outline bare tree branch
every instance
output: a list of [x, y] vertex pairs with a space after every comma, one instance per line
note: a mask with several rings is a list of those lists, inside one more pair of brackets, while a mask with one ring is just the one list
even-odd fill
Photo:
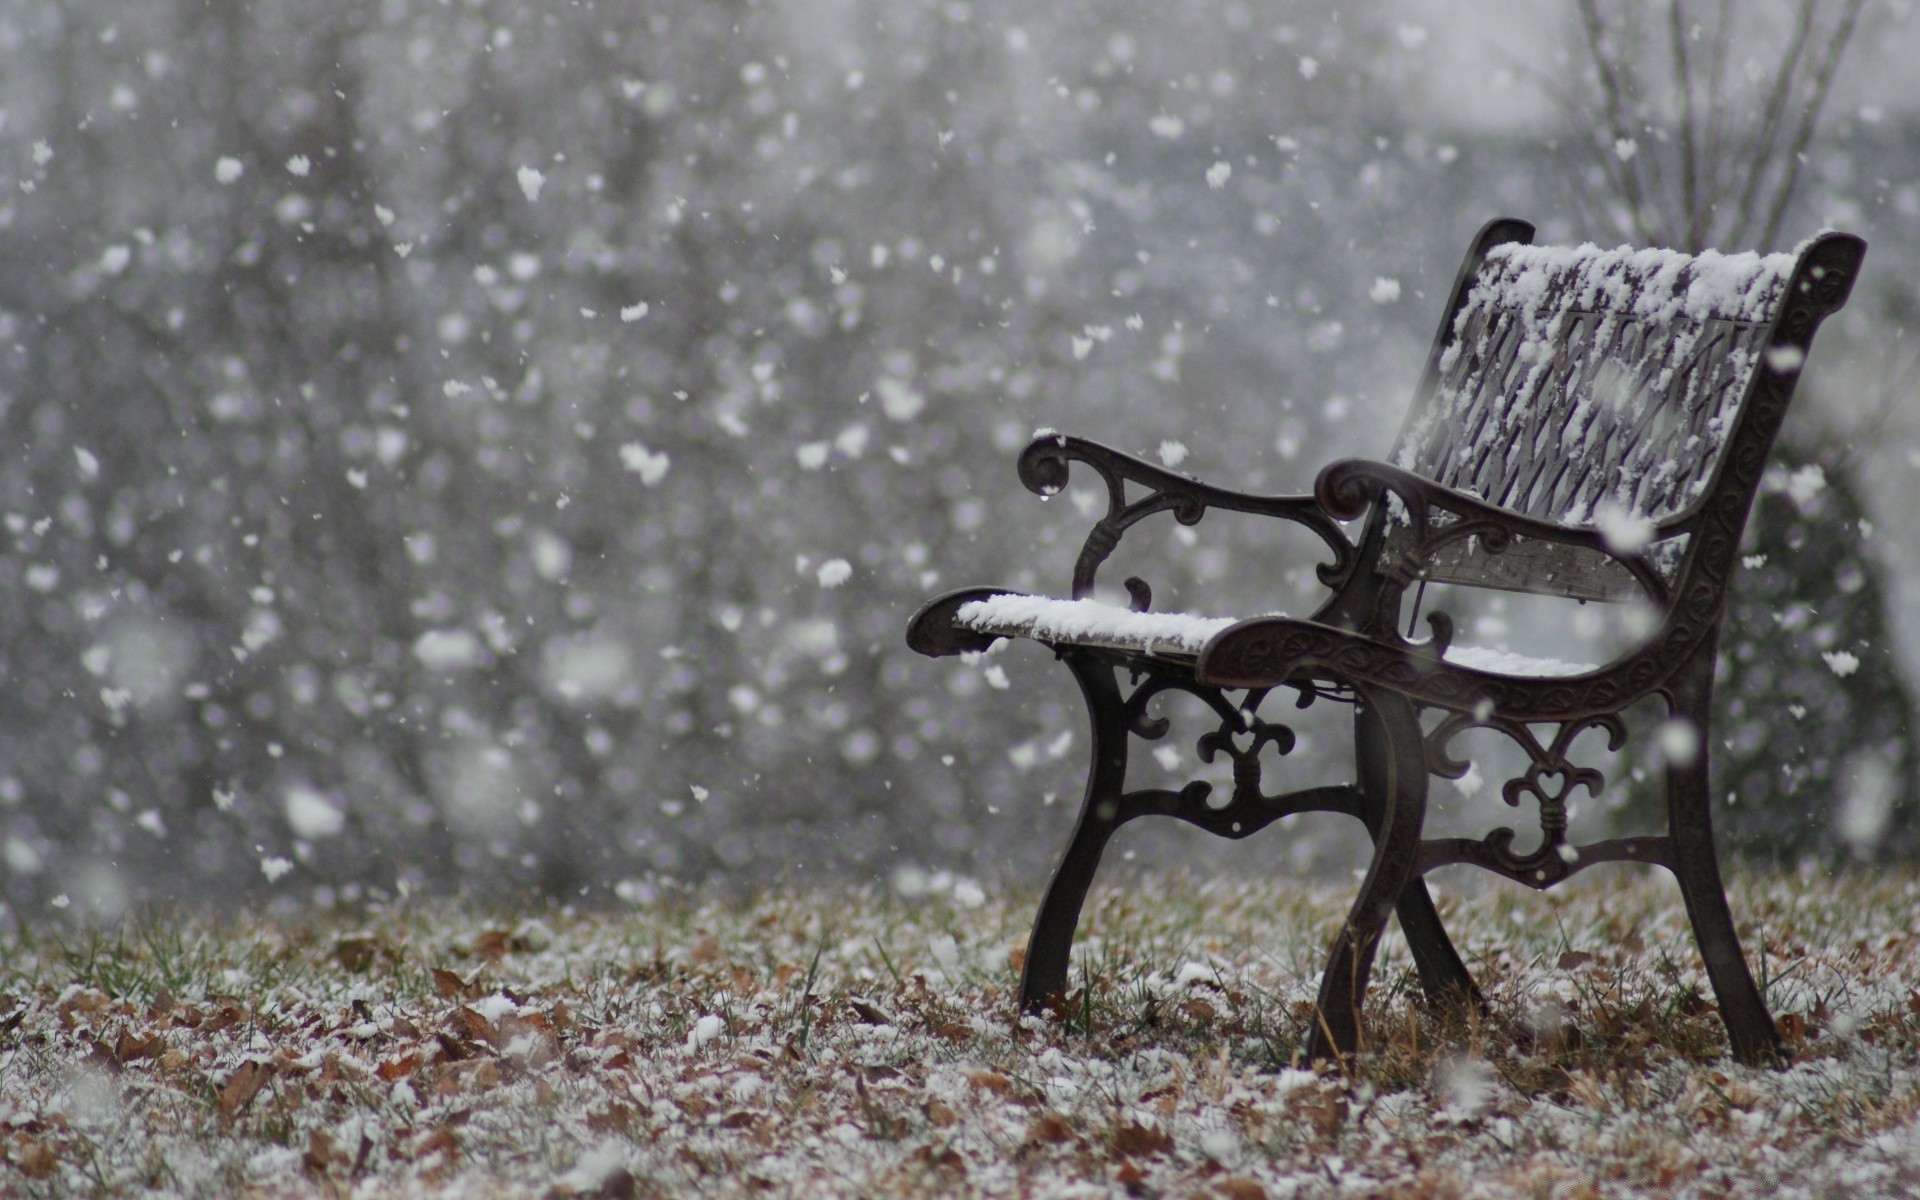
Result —
[[[1623, 72], [1630, 70], [1630, 57], [1614, 52], [1607, 43], [1607, 33], [1595, 0], [1575, 0], [1586, 35], [1589, 55], [1599, 80], [1613, 142], [1629, 135], [1628, 81], [1623, 78]], [[1627, 206], [1635, 234], [1642, 240], [1656, 240], [1648, 221], [1640, 179], [1631, 159], [1620, 161], [1617, 152], [1610, 160], [1604, 147], [1600, 156], [1603, 168]]]
[[1788, 205], [1798, 184], [1799, 175], [1819, 117], [1827, 100], [1837, 68], [1854, 33], [1865, 0], [1849, 0], [1838, 25], [1825, 47], [1826, 56], [1816, 69], [1813, 92], [1801, 113], [1801, 118], [1792, 142], [1787, 149], [1786, 172], [1772, 205], [1761, 241], [1762, 246], [1770, 248], [1774, 245]]
[[1681, 117], [1679, 125], [1680, 147], [1681, 208], [1688, 217], [1686, 224], [1686, 240], [1682, 248], [1691, 253], [1699, 251], [1705, 232], [1701, 218], [1696, 157], [1698, 150], [1695, 133], [1697, 124], [1694, 96], [1695, 88], [1694, 70], [1688, 47], [1689, 37], [1685, 20], [1686, 14], [1683, 0], [1672, 0], [1669, 7], [1669, 30], [1675, 75], [1681, 107]]
[[[1745, 243], [1757, 204], [1761, 186], [1773, 169], [1773, 162], [1779, 152], [1778, 133], [1801, 61], [1811, 43], [1811, 31], [1818, 0], [1801, 0], [1797, 23], [1764, 108], [1760, 127], [1748, 148], [1749, 170], [1746, 183], [1732, 211], [1733, 226], [1729, 231], [1737, 242]], [[1790, 191], [1783, 189], [1778, 196], [1790, 195]]]

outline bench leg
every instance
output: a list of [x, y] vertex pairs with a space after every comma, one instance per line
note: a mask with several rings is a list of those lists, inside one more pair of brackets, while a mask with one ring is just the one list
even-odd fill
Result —
[[[1427, 772], [1420, 726], [1410, 702], [1392, 693], [1367, 691], [1360, 693], [1356, 751], [1361, 788], [1373, 817], [1374, 855], [1359, 895], [1333, 945], [1317, 1002], [1316, 1023], [1307, 1043], [1308, 1057], [1318, 1059], [1346, 1057], [1360, 1049], [1360, 1014], [1373, 959], [1388, 918], [1418, 880], [1416, 872], [1425, 805]], [[1415, 896], [1416, 928], [1423, 928]], [[1432, 964], [1445, 971], [1444, 964], [1437, 959]]]
[[1702, 652], [1681, 672], [1673, 691], [1673, 715], [1690, 721], [1702, 735], [1696, 761], [1683, 767], [1671, 764], [1667, 767], [1670, 858], [1736, 1060], [1746, 1065], [1778, 1064], [1785, 1057], [1776, 1027], [1746, 963], [1725, 896], [1712, 835], [1706, 732], [1715, 648], [1711, 638]]
[[[1422, 989], [1431, 1005], [1442, 1010], [1484, 1009], [1484, 999], [1445, 930], [1423, 878], [1415, 874], [1401, 892], [1395, 911], [1414, 958]], [[1374, 711], [1361, 705], [1355, 713], [1355, 737], [1357, 772], [1368, 831], [1378, 841], [1384, 814], [1384, 798], [1392, 794], [1387, 765], [1393, 752], [1383, 721]]]
[[1425, 995], [1435, 1009], [1454, 1012], [1485, 1012], [1486, 1002], [1444, 928], [1423, 878], [1415, 876], [1402, 892], [1395, 908], [1402, 931], [1407, 939]]
[[1080, 685], [1088, 707], [1092, 739], [1091, 764], [1080, 814], [1067, 849], [1049, 884], [1030, 935], [1020, 983], [1019, 1006], [1023, 1013], [1039, 1013], [1051, 1003], [1062, 1003], [1067, 992], [1070, 951], [1081, 909], [1108, 839], [1121, 823], [1119, 808], [1126, 773], [1128, 732], [1114, 667], [1071, 652], [1063, 657]]

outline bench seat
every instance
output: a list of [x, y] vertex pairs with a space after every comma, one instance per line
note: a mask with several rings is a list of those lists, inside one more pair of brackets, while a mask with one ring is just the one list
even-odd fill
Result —
[[[1175, 612], [1138, 612], [1096, 599], [1071, 600], [1002, 592], [958, 606], [954, 616], [954, 624], [973, 632], [1005, 637], [1021, 637], [1053, 645], [1079, 645], [1127, 651], [1178, 660], [1196, 660], [1215, 635], [1238, 623], [1239, 617], [1211, 617]], [[1555, 677], [1579, 675], [1599, 669], [1597, 665], [1530, 656], [1500, 648], [1455, 644], [1447, 646], [1443, 662], [1482, 673], [1520, 677]], [[1284, 618], [1284, 613], [1262, 614]]]

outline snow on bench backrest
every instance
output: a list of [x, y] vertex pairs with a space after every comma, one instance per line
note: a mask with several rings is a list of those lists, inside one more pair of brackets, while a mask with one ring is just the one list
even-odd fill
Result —
[[[1463, 299], [1441, 353], [1391, 455], [1394, 464], [1521, 514], [1569, 526], [1673, 516], [1699, 499], [1712, 478], [1797, 260], [1793, 254], [1686, 254], [1664, 250], [1539, 247], [1511, 241], [1490, 248]], [[1458, 582], [1608, 599], [1636, 589], [1619, 568], [1544, 545], [1501, 562], [1462, 546], [1431, 576]]]

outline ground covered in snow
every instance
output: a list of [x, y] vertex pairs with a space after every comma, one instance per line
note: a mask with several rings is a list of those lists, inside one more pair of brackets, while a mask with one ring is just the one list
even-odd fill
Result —
[[155, 917], [114, 930], [27, 924], [5, 935], [0, 1020], [0, 1193], [12, 1195], [789, 1195], [1494, 1196], [1890, 1194], [1920, 1188], [1920, 889], [1896, 874], [1739, 877], [1734, 902], [1795, 1060], [1780, 1073], [1732, 1065], [1671, 883], [1603, 868], [1548, 897], [1441, 876], [1441, 908], [1494, 1006], [1488, 1021], [1452, 1024], [1423, 1011], [1397, 934], [1384, 952], [1371, 1007], [1371, 1053], [1349, 1074], [1296, 1069], [1319, 957], [1348, 897], [1292, 884], [1132, 878], [1095, 894], [1076, 957], [1074, 1002], [1063, 1020], [1014, 1022], [1010, 1004], [1032, 896], [986, 897], [970, 883], [914, 891], [775, 892], [746, 903], [676, 896], [614, 914], [489, 914], [415, 904], [209, 922]]

